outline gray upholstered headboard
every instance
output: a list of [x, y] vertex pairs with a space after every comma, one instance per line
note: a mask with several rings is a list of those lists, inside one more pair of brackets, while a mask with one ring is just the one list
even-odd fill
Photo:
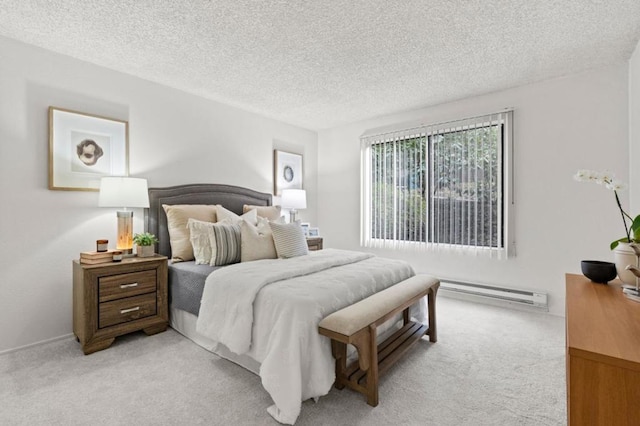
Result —
[[244, 204], [266, 206], [272, 205], [272, 195], [255, 191], [250, 189], [230, 185], [212, 184], [191, 184], [162, 188], [149, 188], [149, 199], [150, 207], [144, 211], [145, 225], [145, 230], [157, 236], [159, 240], [156, 249], [156, 253], [171, 257], [171, 253], [166, 214], [162, 206], [164, 204], [172, 205], [179, 204], [196, 204], [221, 205], [241, 216]]

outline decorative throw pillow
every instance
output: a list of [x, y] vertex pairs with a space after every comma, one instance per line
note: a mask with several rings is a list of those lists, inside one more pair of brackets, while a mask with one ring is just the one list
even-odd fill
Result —
[[216, 207], [212, 205], [167, 205], [163, 204], [163, 208], [166, 214], [173, 262], [189, 261], [194, 259], [192, 244], [191, 245], [189, 228], [187, 227], [188, 219], [191, 218], [206, 222], [216, 222]]
[[269, 224], [272, 230], [274, 242], [278, 258], [290, 258], [309, 254], [308, 253], [308, 245], [299, 221], [283, 224], [272, 222]]
[[200, 221], [192, 218], [188, 218], [187, 227], [189, 231], [191, 243], [196, 264], [210, 264], [212, 256], [212, 250], [209, 235], [209, 230], [215, 223]]
[[241, 236], [240, 225], [228, 223], [214, 223], [209, 230], [209, 239], [211, 247], [211, 257], [210, 266], [221, 266], [240, 262], [241, 256]]
[[243, 220], [240, 225], [241, 235], [241, 262], [244, 262], [263, 259], [273, 259], [277, 258], [276, 250], [273, 239], [272, 232], [268, 220], [258, 217], [258, 226], [253, 226]]
[[281, 217], [281, 206], [263, 206], [247, 205], [243, 205], [243, 213], [246, 213], [252, 210], [256, 210], [258, 217], [262, 217], [274, 221]]
[[240, 216], [233, 212], [227, 209], [220, 205], [216, 205], [218, 221], [227, 221], [239, 225], [242, 220], [246, 221], [251, 224], [255, 226], [257, 223], [257, 211], [252, 210]]

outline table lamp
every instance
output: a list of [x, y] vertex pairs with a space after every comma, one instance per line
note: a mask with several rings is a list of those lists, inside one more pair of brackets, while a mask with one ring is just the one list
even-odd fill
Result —
[[300, 209], [306, 209], [306, 191], [301, 189], [285, 189], [282, 191], [281, 206], [283, 208], [290, 209], [290, 223], [292, 223], [296, 220], [297, 210]]
[[132, 255], [133, 243], [133, 211], [126, 208], [149, 208], [149, 203], [147, 179], [124, 177], [103, 177], [101, 180], [99, 196], [99, 207], [112, 207], [123, 208], [117, 212], [117, 250], [122, 251], [126, 255]]

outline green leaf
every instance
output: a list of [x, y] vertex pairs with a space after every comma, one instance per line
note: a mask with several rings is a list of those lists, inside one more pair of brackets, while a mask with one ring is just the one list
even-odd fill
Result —
[[630, 242], [628, 238], [625, 237], [618, 240], [614, 241], [610, 244], [610, 249], [613, 250], [617, 247], [620, 242], [628, 243]]
[[639, 215], [634, 218], [634, 219], [631, 225], [631, 229], [633, 233], [633, 239], [636, 241], [640, 240], [640, 215]]

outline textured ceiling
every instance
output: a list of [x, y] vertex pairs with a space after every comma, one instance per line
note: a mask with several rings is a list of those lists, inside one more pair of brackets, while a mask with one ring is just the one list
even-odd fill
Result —
[[628, 60], [640, 36], [640, 0], [457, 0], [293, 0], [267, 1], [245, 0], [93, 0], [74, 1], [52, 0], [0, 0], [0, 34], [5, 36], [307, 128], [321, 129], [385, 114], [408, 110], [499, 90]]

